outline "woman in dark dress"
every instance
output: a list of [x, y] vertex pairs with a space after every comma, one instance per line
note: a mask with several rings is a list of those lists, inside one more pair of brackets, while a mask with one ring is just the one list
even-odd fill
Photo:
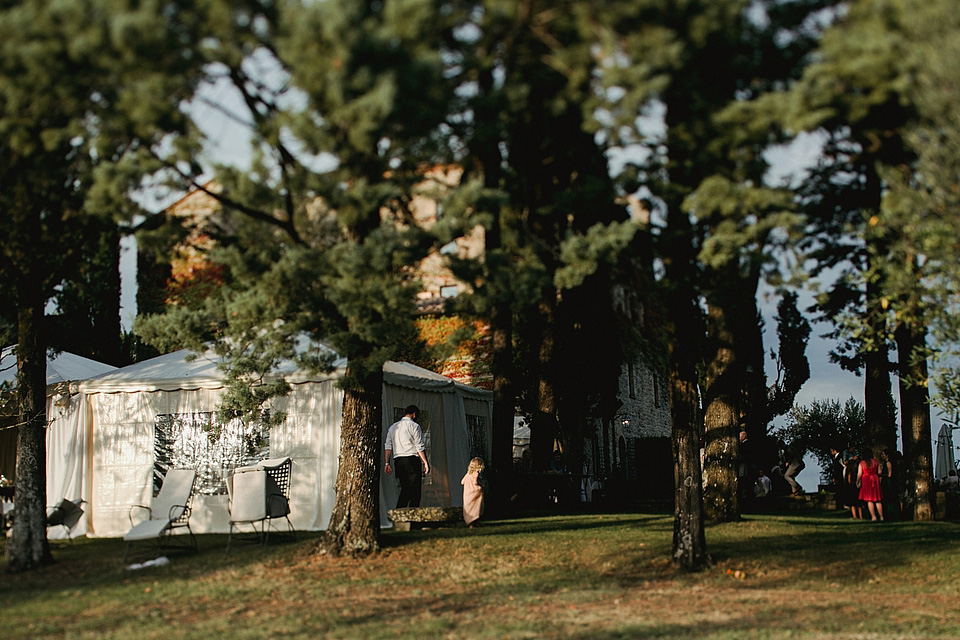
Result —
[[902, 511], [901, 497], [903, 492], [902, 481], [902, 469], [898, 452], [885, 447], [881, 453], [880, 476], [884, 507], [888, 519], [899, 519], [899, 515]]
[[859, 458], [854, 459], [850, 458], [845, 464], [843, 490], [843, 500], [845, 505], [850, 508], [853, 519], [861, 519], [863, 503], [859, 499], [858, 494], [859, 490], [856, 484], [858, 471]]

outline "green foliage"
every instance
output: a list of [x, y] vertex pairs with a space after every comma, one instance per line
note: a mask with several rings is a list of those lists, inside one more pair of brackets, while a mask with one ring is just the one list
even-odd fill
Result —
[[[155, 4], [114, 0], [86, 0], [78, 2], [25, 1], [0, 3], [0, 238], [0, 295], [18, 314], [19, 407], [18, 520], [11, 553], [11, 568], [27, 570], [49, 558], [45, 534], [42, 425], [46, 346], [66, 346], [51, 336], [52, 324], [43, 320], [48, 301], [57, 289], [72, 331], [82, 330], [85, 309], [70, 308], [73, 302], [93, 308], [89, 301], [105, 294], [100, 285], [117, 297], [116, 266], [100, 264], [111, 277], [90, 277], [90, 270], [101, 258], [101, 243], [116, 242], [116, 231], [103, 221], [129, 220], [136, 211], [126, 193], [140, 184], [142, 173], [121, 180], [106, 164], [131, 165], [150, 157], [153, 149], [169, 143], [168, 134], [183, 129], [181, 103], [195, 83], [202, 63], [192, 51], [199, 38], [191, 31], [194, 3], [169, 3], [160, 11]], [[111, 318], [101, 317], [97, 323], [113, 346], [120, 340], [116, 310]], [[96, 354], [120, 365], [117, 348]]]
[[[927, 358], [947, 375], [934, 374], [937, 405], [956, 406], [949, 379], [958, 336], [955, 318], [957, 282], [956, 253], [956, 157], [958, 122], [955, 87], [945, 61], [956, 48], [957, 6], [949, 1], [878, 0], [855, 3], [823, 37], [817, 61], [809, 67], [792, 93], [792, 125], [801, 128], [821, 128], [829, 133], [823, 159], [802, 192], [812, 227], [808, 246], [819, 267], [842, 271], [838, 283], [820, 297], [820, 311], [836, 323], [836, 336], [843, 338], [834, 358], [849, 370], [861, 368], [863, 355], [892, 342], [895, 329], [906, 327], [933, 334], [930, 348], [900, 355], [901, 378], [911, 386], [928, 386], [915, 364]], [[868, 299], [863, 293], [869, 288], [874, 292]]]
[[597, 272], [599, 265], [605, 263], [609, 265], [616, 264], [625, 248], [629, 246], [637, 230], [637, 225], [629, 220], [607, 224], [598, 223], [590, 227], [584, 235], [569, 233], [560, 246], [560, 261], [562, 265], [554, 274], [554, 284], [560, 289], [568, 289], [582, 285], [587, 278]]
[[[915, 157], [915, 162], [887, 167], [882, 175], [889, 188], [885, 194], [882, 213], [876, 223], [893, 238], [888, 256], [886, 301], [890, 313], [898, 324], [926, 327], [931, 337], [929, 348], [906, 355], [912, 369], [919, 360], [929, 358], [934, 371], [932, 378], [933, 403], [950, 412], [960, 406], [960, 399], [955, 382], [957, 377], [956, 357], [960, 352], [960, 332], [957, 317], [960, 288], [960, 274], [957, 261], [960, 200], [957, 190], [958, 152], [960, 148], [960, 109], [956, 104], [960, 95], [946, 59], [960, 51], [960, 12], [953, 2], [932, 2], [928, 3], [905, 3], [902, 29], [911, 46], [902, 64], [910, 71], [911, 85], [907, 94], [917, 114], [903, 134], [905, 145]], [[929, 382], [913, 375], [905, 377], [908, 384], [926, 386]]]
[[684, 208], [693, 212], [697, 217], [710, 225], [710, 234], [703, 242], [699, 257], [708, 268], [720, 268], [731, 262], [735, 263], [755, 253], [755, 260], [764, 259], [764, 254], [771, 249], [771, 235], [778, 230], [784, 231], [783, 236], [797, 225], [799, 219], [794, 210], [791, 194], [785, 190], [755, 187], [736, 183], [719, 175], [714, 175], [702, 181], [695, 191], [683, 203]]
[[863, 405], [851, 397], [843, 405], [837, 400], [816, 400], [806, 407], [796, 406], [789, 413], [786, 424], [772, 431], [774, 436], [795, 445], [799, 449], [808, 451], [814, 454], [820, 465], [822, 478], [830, 478], [831, 448], [843, 451], [851, 443], [859, 449], [870, 444], [865, 438], [865, 413]]
[[795, 397], [810, 376], [810, 369], [806, 354], [806, 348], [811, 330], [809, 323], [797, 307], [798, 294], [788, 291], [784, 291], [777, 307], [777, 333], [779, 341], [779, 348], [777, 352], [771, 351], [771, 356], [776, 363], [777, 373], [776, 380], [767, 388], [766, 422], [787, 412], [793, 405]]
[[[216, 238], [222, 248], [206, 258], [223, 270], [223, 280], [199, 299], [169, 308], [164, 314], [138, 320], [137, 332], [164, 350], [183, 345], [198, 348], [212, 340], [233, 385], [226, 408], [246, 412], [284, 386], [246, 388], [242, 385], [260, 381], [284, 358], [295, 358], [309, 370], [329, 367], [328, 357], [298, 357], [296, 340], [305, 333], [348, 359], [354, 379], [341, 381], [347, 386], [365, 378], [404, 347], [412, 350], [418, 343], [412, 317], [415, 284], [406, 273], [436, 241], [412, 224], [411, 202], [425, 163], [443, 160], [432, 137], [438, 125], [431, 99], [444, 106], [447, 96], [440, 78], [441, 57], [435, 45], [440, 34], [438, 14], [422, 2], [392, 3], [386, 8], [344, 2], [250, 6], [255, 18], [248, 29], [235, 17], [222, 26], [213, 21], [203, 26], [217, 37], [203, 41], [210, 79], [219, 78], [241, 97], [254, 153], [250, 171], [226, 165], [217, 169], [218, 190], [209, 192], [223, 205], [224, 234]], [[201, 165], [178, 165], [177, 175], [185, 187], [202, 185]], [[197, 127], [183, 141], [186, 149], [205, 144]]]

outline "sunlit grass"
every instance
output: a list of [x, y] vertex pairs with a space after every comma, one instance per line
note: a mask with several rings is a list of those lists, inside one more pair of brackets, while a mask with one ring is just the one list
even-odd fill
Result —
[[301, 534], [297, 542], [269, 546], [239, 545], [225, 556], [225, 536], [201, 536], [199, 552], [171, 552], [169, 565], [130, 572], [124, 567], [122, 541], [78, 539], [74, 544], [54, 543], [55, 565], [28, 574], [0, 576], [0, 635], [4, 638], [381, 638], [386, 637], [449, 638], [960, 638], [960, 524], [953, 522], [872, 524], [848, 520], [842, 512], [799, 512], [785, 515], [749, 516], [742, 522], [707, 527], [707, 542], [716, 564], [706, 571], [688, 575], [669, 564], [673, 520], [666, 514], [582, 514], [498, 520], [474, 530], [459, 528], [383, 534], [383, 552], [367, 560], [331, 559], [312, 554], [317, 534]]

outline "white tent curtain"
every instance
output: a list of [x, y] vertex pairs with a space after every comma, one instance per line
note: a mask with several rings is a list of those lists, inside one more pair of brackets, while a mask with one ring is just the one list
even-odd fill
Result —
[[[95, 393], [87, 395], [94, 414], [93, 472], [95, 479], [92, 503], [92, 536], [121, 536], [130, 528], [129, 507], [133, 504], [150, 504], [153, 493], [155, 426], [158, 415], [216, 411], [223, 391], [215, 388], [191, 390], [112, 393]], [[333, 502], [343, 394], [329, 381], [294, 385], [291, 394], [274, 402], [273, 410], [286, 412], [285, 422], [271, 430], [269, 438], [270, 457], [290, 457], [293, 461], [291, 476], [291, 518], [296, 528], [306, 530], [323, 529], [328, 524]], [[195, 494], [190, 525], [196, 533], [225, 532], [229, 526], [227, 496]]]
[[285, 412], [287, 417], [282, 426], [273, 429], [270, 435], [271, 456], [275, 457], [290, 456], [294, 462], [291, 478], [291, 504], [298, 507], [296, 527], [313, 530], [325, 529], [329, 523], [334, 502], [342, 419], [343, 392], [337, 388], [333, 379], [319, 383], [296, 384], [290, 395], [274, 402], [275, 410]]
[[[114, 371], [116, 367], [67, 352], [60, 352], [46, 360], [46, 414], [48, 422], [46, 433], [46, 497], [48, 512], [64, 499], [90, 501], [91, 476], [89, 462], [91, 417], [89, 407], [82, 396], [75, 393], [77, 383]], [[9, 346], [0, 350], [0, 381], [15, 386], [18, 367], [15, 347]], [[88, 505], [83, 505], [85, 514], [70, 533], [71, 537], [87, 533], [89, 516]], [[48, 531], [49, 539], [60, 539], [68, 536], [63, 527], [54, 527]], [[16, 437], [12, 441], [15, 448]]]
[[[462, 491], [460, 480], [466, 471], [470, 459], [471, 445], [468, 420], [474, 420], [479, 440], [485, 450], [483, 457], [489, 461], [489, 449], [492, 406], [491, 394], [456, 383], [449, 379], [406, 363], [389, 363], [385, 365], [385, 380], [383, 396], [383, 418], [381, 441], [391, 424], [397, 420], [406, 406], [414, 403], [421, 411], [420, 421], [428, 441], [427, 454], [432, 473], [424, 478], [421, 506], [462, 506]], [[399, 490], [395, 474], [388, 476], [382, 473], [380, 498], [381, 522], [382, 526], [391, 526], [386, 512], [396, 506]]]
[[[212, 360], [186, 360], [188, 352], [177, 352], [128, 367], [81, 384], [76, 400], [78, 421], [73, 432], [57, 431], [63, 442], [51, 448], [50, 467], [66, 478], [56, 486], [60, 492], [78, 483], [87, 503], [86, 534], [101, 537], [124, 535], [130, 528], [129, 509], [132, 504], [150, 504], [153, 497], [157, 416], [172, 414], [202, 422], [204, 412], [215, 412], [224, 393]], [[335, 376], [310, 377], [294, 370], [289, 376], [293, 392], [270, 403], [271, 412], [284, 412], [286, 421], [269, 432], [269, 457], [290, 457], [293, 461], [291, 484], [291, 518], [296, 529], [321, 530], [328, 526], [335, 498], [335, 486], [339, 459], [343, 393], [336, 387]], [[416, 403], [429, 419], [431, 474], [424, 487], [424, 505], [448, 506], [461, 504], [462, 495], [459, 483], [471, 455], [465, 411], [473, 415], [475, 433], [483, 432], [488, 447], [491, 410], [490, 394], [459, 385], [444, 377], [405, 363], [388, 363], [385, 367], [383, 434], [394, 420], [395, 411]], [[227, 496], [211, 491], [195, 495], [190, 527], [197, 533], [226, 532], [229, 525]], [[397, 492], [394, 476], [383, 476], [381, 484], [381, 523], [391, 526], [385, 512], [396, 504]]]
[[[431, 473], [423, 479], [422, 506], [446, 506], [450, 504], [450, 484], [447, 476], [446, 433], [450, 426], [444, 411], [444, 393], [428, 392], [408, 386], [400, 386], [393, 384], [385, 384], [383, 391], [383, 416], [381, 438], [382, 442], [390, 425], [398, 419], [397, 413], [402, 417], [402, 412], [408, 405], [415, 404], [421, 411], [419, 419], [427, 445], [426, 454], [431, 467]], [[388, 476], [381, 473], [381, 493], [380, 497], [381, 525], [390, 525], [386, 512], [396, 506], [399, 490], [395, 473]]]
[[[55, 394], [47, 398], [47, 414], [50, 424], [46, 433], [47, 502], [48, 510], [58, 504], [64, 499], [71, 500], [82, 499], [89, 502], [89, 474], [86, 465], [88, 458], [88, 431], [90, 424], [89, 408], [80, 395]], [[84, 516], [70, 532], [71, 536], [85, 535], [87, 531], [87, 505], [82, 505], [85, 510]], [[65, 539], [69, 533], [62, 527], [53, 527], [48, 532], [49, 539]]]

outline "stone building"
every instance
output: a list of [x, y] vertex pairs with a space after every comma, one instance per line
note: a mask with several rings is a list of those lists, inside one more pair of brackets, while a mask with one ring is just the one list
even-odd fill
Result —
[[667, 387], [663, 376], [639, 356], [634, 361], [622, 363], [618, 397], [620, 408], [612, 419], [598, 422], [595, 444], [597, 471], [618, 486], [642, 498], [657, 498], [669, 496], [672, 491], [671, 419]]
[[[635, 262], [621, 269], [621, 281], [612, 286], [613, 312], [620, 322], [642, 337], [647, 343], [645, 349], [637, 349], [636, 354], [621, 363], [614, 412], [596, 421], [594, 438], [585, 446], [585, 459], [591, 475], [605, 480], [612, 492], [624, 492], [628, 495], [641, 498], [667, 498], [673, 493], [673, 462], [671, 432], [672, 421], [665, 366], [649, 354], [664, 353], [661, 333], [650, 319], [651, 306], [644, 298], [644, 292], [650, 287], [650, 266]], [[638, 224], [645, 225], [649, 222], [649, 213], [634, 199], [628, 205], [631, 216]]]

